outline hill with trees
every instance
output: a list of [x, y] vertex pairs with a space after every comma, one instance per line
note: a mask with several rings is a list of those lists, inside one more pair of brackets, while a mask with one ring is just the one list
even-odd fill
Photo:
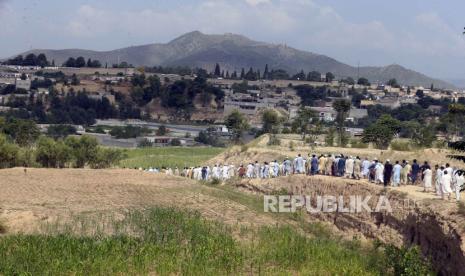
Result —
[[118, 64], [121, 59], [135, 66], [183, 66], [203, 68], [213, 72], [217, 63], [225, 70], [231, 72], [236, 71], [240, 72], [242, 68], [264, 68], [268, 64], [270, 70], [284, 69], [291, 74], [296, 74], [303, 70], [307, 72], [315, 71], [324, 72], [331, 72], [341, 78], [365, 76], [372, 82], [377, 81], [385, 82], [395, 78], [401, 83], [407, 85], [420, 85], [428, 87], [433, 83], [435, 87], [453, 87], [449, 83], [429, 77], [420, 73], [407, 69], [399, 65], [392, 65], [381, 67], [362, 67], [358, 68], [340, 62], [327, 56], [300, 50], [287, 46], [255, 41], [243, 36], [234, 34], [210, 35], [195, 31], [181, 36], [165, 44], [151, 44], [131, 47], [108, 51], [96, 51], [75, 49], [55, 50], [48, 50], [42, 49], [29, 51], [21, 55], [26, 56], [32, 53], [37, 55], [42, 53], [59, 64], [65, 63], [69, 57], [82, 57], [86, 60], [98, 60], [103, 64]]

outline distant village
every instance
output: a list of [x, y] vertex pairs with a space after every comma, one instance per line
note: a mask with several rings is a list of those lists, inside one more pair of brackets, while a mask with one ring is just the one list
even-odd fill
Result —
[[[194, 137], [204, 130], [216, 131], [222, 136], [228, 137], [228, 130], [224, 124], [224, 118], [236, 110], [247, 117], [252, 127], [261, 128], [260, 116], [264, 110], [273, 109], [288, 121], [294, 120], [303, 106], [313, 111], [321, 122], [330, 124], [337, 119], [337, 112], [333, 107], [333, 102], [338, 99], [346, 99], [352, 103], [349, 114], [345, 119], [348, 124], [347, 131], [353, 136], [360, 136], [365, 126], [363, 122], [369, 115], [370, 108], [376, 106], [393, 110], [409, 104], [416, 105], [424, 96], [432, 100], [425, 109], [432, 118], [437, 117], [444, 111], [444, 106], [436, 103], [442, 101], [453, 103], [465, 98], [465, 92], [461, 90], [440, 89], [435, 87], [407, 86], [400, 84], [394, 79], [384, 83], [371, 83], [362, 77], [357, 80], [335, 76], [330, 73], [311, 72], [312, 76], [310, 81], [303, 72], [287, 79], [278, 79], [262, 78], [259, 70], [253, 79], [246, 79], [243, 71], [240, 76], [235, 72], [231, 75], [217, 68], [211, 73], [205, 72], [208, 85], [222, 92], [215, 92], [207, 97], [201, 92], [192, 99], [192, 107], [187, 117], [177, 108], [168, 107], [153, 96], [141, 104], [136, 104], [134, 80], [143, 75], [144, 81], [153, 77], [162, 85], [174, 84], [182, 80], [196, 80], [197, 72], [179, 74], [175, 69], [170, 73], [163, 73], [161, 69], [136, 68], [125, 66], [83, 67], [31, 66], [9, 65], [0, 65], [0, 113], [5, 113], [19, 111], [30, 102], [44, 101], [53, 90], [57, 97], [64, 97], [70, 93], [85, 93], [89, 99], [107, 103], [121, 113], [124, 97], [131, 97], [127, 104], [137, 106], [140, 111], [134, 118], [108, 115], [97, 117], [92, 126], [113, 124], [117, 126], [137, 125], [145, 128], [154, 122], [157, 127], [164, 123], [174, 132], [170, 135], [155, 135], [143, 137], [144, 140], [159, 145], [169, 145], [175, 138], [185, 145], [195, 145]], [[109, 139], [108, 135], [99, 139], [104, 143], [131, 147], [141, 142], [140, 138], [124, 141]], [[86, 123], [75, 124], [78, 131], [85, 133], [90, 127]], [[142, 84], [142, 101], [147, 93], [146, 84]], [[189, 127], [175, 127], [181, 124]]]

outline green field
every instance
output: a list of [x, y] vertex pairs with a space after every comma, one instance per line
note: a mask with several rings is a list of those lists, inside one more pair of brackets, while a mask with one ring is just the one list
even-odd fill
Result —
[[[309, 238], [289, 227], [268, 226], [257, 229], [241, 228], [235, 237], [231, 228], [219, 223], [205, 220], [199, 214], [175, 209], [154, 207], [143, 211], [133, 211], [127, 214], [125, 220], [114, 222], [112, 235], [96, 234], [89, 236], [55, 232], [51, 230], [51, 235], [10, 235], [0, 238], [0, 275], [99, 275], [144, 274], [151, 273], [163, 275], [181, 274], [186, 275], [278, 274], [333, 275], [382, 275], [386, 268], [383, 252], [375, 248], [363, 248], [358, 241], [345, 242], [322, 237]], [[88, 227], [96, 227], [88, 223]]]
[[144, 168], [155, 167], [153, 168], [169, 167], [173, 168], [175, 167], [182, 168], [186, 166], [194, 166], [203, 165], [204, 162], [219, 154], [225, 150], [224, 148], [204, 147], [194, 147], [190, 148], [178, 147], [165, 147], [161, 148], [144, 148], [129, 150], [127, 152], [127, 158], [121, 161], [120, 166], [128, 168], [137, 168], [141, 167]]

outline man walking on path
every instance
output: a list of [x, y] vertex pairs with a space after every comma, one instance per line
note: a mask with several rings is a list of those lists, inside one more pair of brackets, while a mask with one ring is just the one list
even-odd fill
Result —
[[393, 181], [393, 186], [397, 187], [398, 186], [399, 186], [401, 179], [401, 175], [402, 167], [399, 163], [399, 161], [396, 161], [396, 165], [394, 165], [393, 172], [394, 170]]
[[393, 167], [391, 163], [390, 164], [390, 160], [386, 160], [386, 162], [384, 168], [384, 177], [383, 181], [385, 189], [389, 184], [390, 184], [393, 170]]

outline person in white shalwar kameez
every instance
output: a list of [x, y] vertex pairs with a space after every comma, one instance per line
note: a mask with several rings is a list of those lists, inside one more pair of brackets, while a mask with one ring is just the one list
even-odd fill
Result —
[[224, 165], [222, 168], [222, 174], [221, 176], [223, 180], [228, 180], [229, 178], [229, 167], [228, 165]]
[[362, 163], [362, 174], [363, 178], [368, 178], [369, 170], [369, 166], [370, 168], [371, 162], [367, 159], [369, 158], [365, 158], [363, 162]]
[[380, 184], [384, 182], [384, 164], [383, 166], [382, 162], [378, 162], [375, 169], [376, 174], [376, 178], [375, 182], [378, 184]]
[[234, 165], [230, 165], [229, 168], [228, 175], [228, 179], [236, 177], [235, 176], [235, 167]]
[[257, 178], [261, 178], [261, 168], [259, 163], [257, 162], [259, 161], [256, 161], [254, 167], [254, 176], [252, 177]]
[[280, 164], [276, 161], [278, 160], [275, 160], [273, 165], [272, 168], [272, 173], [273, 171], [272, 176], [274, 177], [278, 177], [279, 175], [280, 168]]
[[247, 178], [252, 178], [253, 176], [254, 167], [252, 163], [249, 163], [247, 167], [247, 169], [246, 174]]
[[396, 161], [396, 163], [393, 168], [393, 184], [391, 184], [395, 187], [398, 187], [400, 183], [401, 179], [401, 173], [402, 167], [399, 163], [399, 161]]
[[220, 179], [220, 169], [218, 165], [215, 165], [212, 170], [212, 178], [216, 179]]
[[437, 165], [435, 167], [436, 171], [435, 178], [435, 184], [436, 192], [437, 196], [442, 196], [442, 187], [441, 182], [443, 173], [442, 173], [443, 171], [444, 170]]
[[426, 192], [432, 188], [432, 170], [430, 168], [426, 168], [423, 172], [423, 176], [424, 192]]
[[304, 173], [304, 160], [301, 156], [301, 154], [297, 154], [299, 155], [295, 158], [294, 163], [295, 172], [296, 174], [300, 174]]
[[348, 178], [352, 178], [354, 169], [354, 160], [352, 156], [351, 157], [347, 159], [345, 166], [345, 177]]
[[449, 200], [452, 192], [451, 186], [452, 178], [447, 169], [443, 171], [442, 179], [441, 177], [442, 190], [443, 196], [442, 194], [443, 199], [447, 196]]
[[459, 201], [460, 201], [460, 194], [461, 190], [464, 186], [465, 182], [465, 172], [463, 171], [457, 171], [455, 174], [455, 184], [456, 200]]

